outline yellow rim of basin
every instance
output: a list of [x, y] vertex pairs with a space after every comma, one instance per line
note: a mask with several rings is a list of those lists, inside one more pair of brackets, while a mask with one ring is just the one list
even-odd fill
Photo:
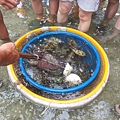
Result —
[[[102, 47], [91, 37], [88, 35], [84, 33], [74, 29], [66, 27], [52, 26], [50, 27], [44, 27], [33, 30], [27, 33], [18, 39], [15, 43], [17, 48], [19, 48], [19, 46], [23, 43], [24, 43], [25, 40], [27, 36], [33, 33], [41, 33], [48, 30], [49, 31], [55, 31], [59, 30], [66, 31], [77, 34], [85, 38], [89, 41], [95, 46], [99, 53], [101, 57], [101, 62], [103, 63], [104, 67], [104, 73], [102, 78], [98, 85], [90, 92], [84, 96], [70, 100], [52, 100], [52, 103], [59, 104], [70, 104], [82, 101], [86, 99], [88, 99], [95, 94], [102, 88], [100, 87], [103, 87], [107, 80], [109, 75], [109, 62], [106, 54]], [[51, 99], [43, 97], [34, 93], [27, 88], [22, 84], [19, 84], [19, 87], [31, 96], [33, 96], [35, 98], [42, 100], [42, 101], [51, 102]], [[17, 77], [15, 72], [14, 69], [14, 65], [12, 64], [8, 66], [7, 66], [11, 75], [11, 76], [14, 80], [14, 82], [17, 82], [19, 78]]]

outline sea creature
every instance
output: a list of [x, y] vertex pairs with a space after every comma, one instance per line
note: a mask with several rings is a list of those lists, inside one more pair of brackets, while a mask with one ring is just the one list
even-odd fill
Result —
[[37, 66], [38, 63], [39, 62], [34, 59], [29, 59], [31, 60], [26, 60], [26, 62], [33, 66]]
[[71, 72], [73, 69], [73, 67], [68, 63], [67, 63], [64, 69], [63, 74], [63, 75], [68, 76]]
[[78, 45], [77, 44], [74, 40], [70, 39], [68, 39], [68, 45], [73, 52], [79, 56], [85, 56], [87, 54], [83, 51], [78, 49]]
[[58, 44], [62, 42], [61, 40], [55, 37], [51, 37], [48, 39], [49, 38], [44, 38], [44, 42], [45, 40], [44, 44], [47, 45], [43, 47], [47, 48], [46, 47], [50, 49], [54, 49], [58, 47]]
[[82, 83], [82, 82], [81, 78], [76, 74], [73, 73], [69, 74], [67, 77], [66, 75], [65, 82], [67, 82], [71, 85], [78, 85]]
[[62, 63], [59, 63], [59, 60], [58, 60], [53, 56], [50, 54], [45, 54], [40, 58], [42, 59], [35, 59], [37, 60], [34, 59], [26, 60], [29, 64], [34, 66], [38, 65], [39, 68], [43, 68], [44, 70], [44, 67], [48, 69], [53, 69], [62, 68], [63, 70], [64, 66], [64, 63], [60, 62]]
[[71, 50], [73, 51], [73, 52], [79, 56], [85, 56], [87, 54], [81, 50], [79, 50], [75, 48]]

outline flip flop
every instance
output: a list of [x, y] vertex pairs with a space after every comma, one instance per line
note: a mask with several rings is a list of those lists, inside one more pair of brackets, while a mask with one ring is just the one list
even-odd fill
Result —
[[37, 16], [36, 19], [36, 20], [41, 21], [42, 21], [46, 20], [46, 16], [42, 16], [42, 17]]
[[54, 22], [54, 20], [49, 18], [47, 18], [47, 20], [48, 22], [53, 24]]
[[49, 17], [47, 19], [48, 22], [52, 24], [56, 22], [57, 20], [57, 19], [56, 15], [49, 15]]

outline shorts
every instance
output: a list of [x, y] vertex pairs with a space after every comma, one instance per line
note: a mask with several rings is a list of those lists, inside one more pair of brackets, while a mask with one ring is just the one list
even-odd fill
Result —
[[78, 5], [82, 10], [90, 12], [94, 12], [97, 11], [100, 3], [100, 0], [77, 0]]
[[62, 0], [60, 1], [70, 2], [74, 2], [74, 0]]
[[[78, 5], [82, 10], [90, 12], [94, 12], [97, 11], [100, 3], [100, 0], [77, 0]], [[70, 2], [74, 2], [74, 0], [60, 0], [63, 1]]]

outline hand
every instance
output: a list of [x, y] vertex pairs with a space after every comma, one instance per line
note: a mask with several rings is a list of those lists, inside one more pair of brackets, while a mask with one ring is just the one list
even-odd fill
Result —
[[6, 66], [10, 64], [12, 64], [17, 61], [20, 57], [18, 51], [17, 51], [14, 43], [10, 42], [8, 43], [2, 44], [0, 47], [0, 66]]
[[20, 0], [0, 0], [0, 5], [2, 5], [6, 10], [14, 8], [19, 4]]

